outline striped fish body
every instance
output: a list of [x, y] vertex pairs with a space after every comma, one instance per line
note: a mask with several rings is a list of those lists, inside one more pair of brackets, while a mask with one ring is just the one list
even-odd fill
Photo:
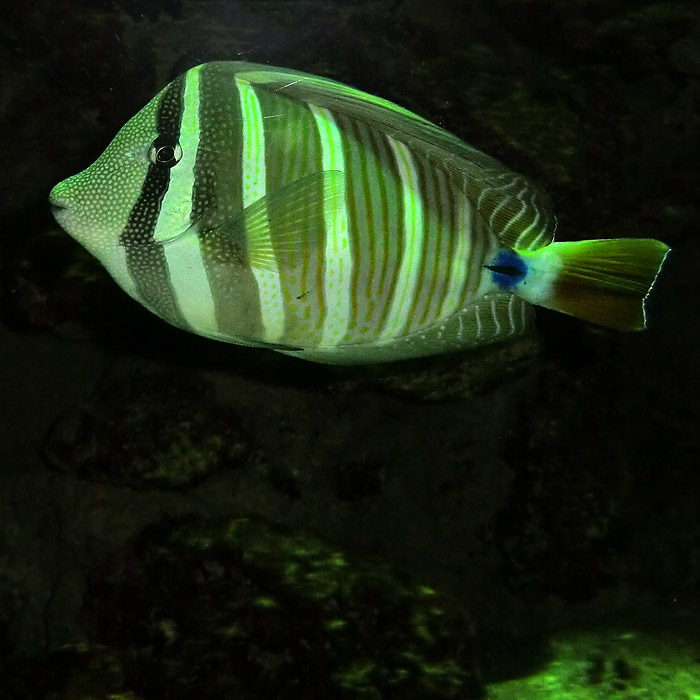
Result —
[[[169, 323], [201, 335], [238, 344], [267, 347], [315, 361], [335, 363], [359, 363], [401, 359], [491, 343], [522, 333], [530, 322], [531, 306], [521, 284], [529, 266], [525, 254], [550, 245], [555, 221], [543, 196], [525, 179], [436, 126], [391, 103], [334, 82], [303, 73], [240, 62], [218, 62], [195, 67], [171, 83], [124, 126], [100, 158], [82, 172], [58, 184], [50, 194], [55, 217], [64, 228], [100, 260], [120, 286], [136, 300]], [[545, 271], [528, 287], [540, 304], [551, 283]]]

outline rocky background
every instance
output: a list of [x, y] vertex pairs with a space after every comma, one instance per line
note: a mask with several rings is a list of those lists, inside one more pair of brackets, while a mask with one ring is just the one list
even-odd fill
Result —
[[[533, 673], [552, 657], [554, 635], [579, 626], [627, 625], [639, 632], [696, 641], [700, 608], [700, 418], [698, 406], [700, 243], [700, 11], [695, 0], [483, 0], [314, 1], [75, 0], [59, 3], [40, 0], [3, 5], [0, 32], [3, 227], [0, 236], [0, 698], [477, 698], [497, 694], [496, 683]], [[649, 331], [622, 335], [542, 311], [535, 335], [497, 349], [372, 368], [327, 368], [260, 351], [214, 343], [170, 328], [126, 297], [95, 261], [53, 223], [45, 200], [52, 185], [92, 163], [117, 130], [171, 78], [200, 61], [242, 59], [291, 67], [341, 80], [411, 108], [542, 184], [556, 204], [560, 238], [656, 236], [674, 248], [648, 305]], [[598, 649], [579, 651], [579, 685], [608, 697], [690, 698], [653, 691], [639, 652], [613, 658]], [[700, 649], [687, 662], [700, 677]]]

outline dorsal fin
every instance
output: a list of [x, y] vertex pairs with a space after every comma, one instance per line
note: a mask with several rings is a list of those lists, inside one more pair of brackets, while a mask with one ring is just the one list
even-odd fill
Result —
[[353, 119], [362, 121], [400, 141], [447, 172], [477, 206], [478, 210], [504, 245], [521, 249], [534, 249], [549, 244], [553, 239], [556, 223], [548, 200], [543, 193], [524, 177], [509, 170], [497, 160], [481, 152], [447, 131], [419, 116], [391, 102], [335, 81], [292, 70], [241, 62], [231, 63], [234, 68], [237, 80], [244, 80], [259, 90], [269, 91], [277, 97], [320, 106]]

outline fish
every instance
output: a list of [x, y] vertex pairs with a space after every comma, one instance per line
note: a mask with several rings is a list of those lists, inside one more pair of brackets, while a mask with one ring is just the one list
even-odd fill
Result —
[[554, 242], [556, 219], [546, 194], [531, 181], [437, 125], [396, 104], [335, 81], [294, 70], [247, 62], [221, 61], [197, 65], [173, 80], [121, 128], [104, 152], [83, 171], [56, 184], [48, 198], [57, 223], [100, 261], [119, 286], [136, 301], [172, 325], [201, 336], [240, 345], [267, 348], [311, 361], [333, 364], [366, 364], [406, 359], [484, 346], [516, 337], [531, 330], [534, 306], [546, 307], [614, 330], [633, 331], [647, 328], [645, 304], [670, 248], [652, 238], [617, 238]]

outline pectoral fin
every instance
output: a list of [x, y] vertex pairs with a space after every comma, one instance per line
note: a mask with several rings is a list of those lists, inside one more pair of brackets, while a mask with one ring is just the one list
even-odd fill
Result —
[[[239, 214], [208, 230], [205, 235], [211, 242], [217, 238], [236, 251], [239, 262], [260, 270], [275, 270], [277, 256], [292, 256], [302, 245], [314, 246], [323, 229], [323, 213], [344, 206], [345, 180], [343, 172], [332, 170], [304, 177], [270, 193], [251, 204]], [[205, 248], [216, 254], [217, 245], [210, 245]]]

